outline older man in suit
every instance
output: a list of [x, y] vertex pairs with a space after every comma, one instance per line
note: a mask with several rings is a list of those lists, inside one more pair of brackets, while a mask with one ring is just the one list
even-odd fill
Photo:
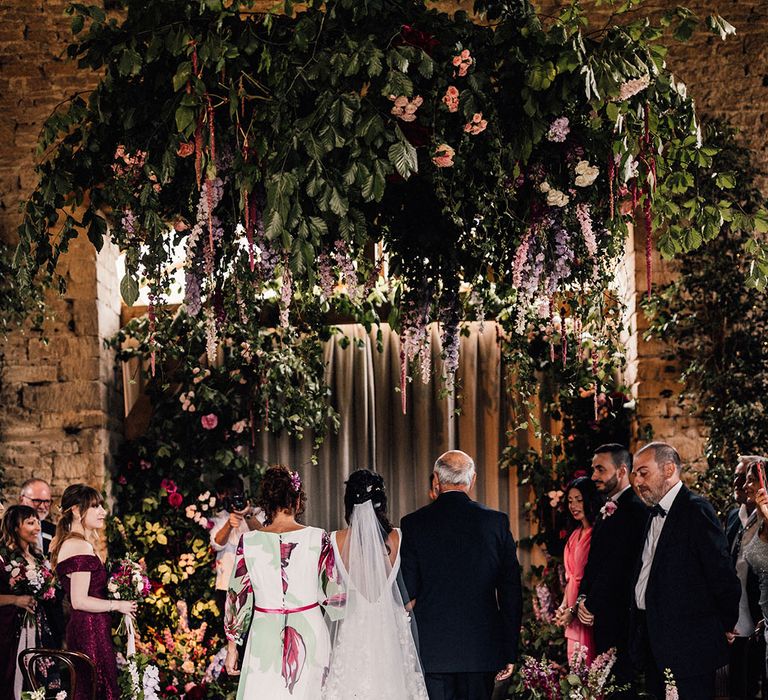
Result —
[[474, 461], [462, 451], [450, 451], [439, 457], [434, 468], [437, 496], [434, 502], [402, 519], [401, 569], [406, 588], [413, 603], [419, 633], [420, 653], [430, 700], [488, 700], [493, 692], [495, 680], [505, 680], [511, 676], [516, 659], [522, 612], [520, 569], [507, 515], [487, 508], [473, 501], [468, 495], [476, 480]]
[[644, 447], [634, 455], [634, 487], [642, 499], [652, 510], [634, 580], [632, 647], [635, 658], [645, 671], [647, 689], [651, 695], [661, 700], [665, 697], [664, 672], [668, 668], [675, 678], [681, 700], [709, 700], [714, 697], [715, 670], [728, 662], [727, 634], [733, 629], [738, 617], [741, 586], [734, 570], [725, 534], [713, 508], [708, 502], [685, 487], [680, 479], [682, 464], [678, 452], [667, 443], [653, 442]]

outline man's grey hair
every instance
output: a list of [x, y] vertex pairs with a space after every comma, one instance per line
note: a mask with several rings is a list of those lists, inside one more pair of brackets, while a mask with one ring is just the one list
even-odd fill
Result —
[[20, 494], [23, 495], [27, 489], [35, 484], [40, 483], [44, 484], [50, 488], [48, 482], [41, 478], [33, 477], [24, 481], [21, 485], [20, 490]]
[[438, 458], [434, 465], [434, 471], [440, 484], [471, 487], [475, 473], [475, 464], [471, 457], [465, 453], [457, 450], [453, 450], [445, 453]]
[[654, 459], [659, 467], [668, 462], [672, 462], [674, 465], [678, 474], [680, 474], [682, 467], [682, 461], [677, 450], [667, 443], [661, 442], [651, 442], [637, 451], [636, 456], [649, 450], [653, 450], [654, 454]]

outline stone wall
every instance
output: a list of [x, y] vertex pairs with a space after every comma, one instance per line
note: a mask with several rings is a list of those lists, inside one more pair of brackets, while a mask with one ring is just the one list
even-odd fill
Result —
[[[13, 333], [2, 345], [3, 367], [0, 377], [0, 460], [5, 468], [9, 500], [15, 500], [19, 483], [32, 475], [51, 481], [55, 496], [74, 481], [86, 481], [99, 487], [103, 486], [115, 443], [121, 434], [120, 405], [116, 405], [113, 361], [103, 347], [103, 339], [119, 329], [120, 300], [115, 265], [117, 250], [109, 245], [98, 255], [84, 236], [75, 241], [63, 261], [62, 271], [68, 282], [67, 296], [49, 295], [49, 316], [43, 329]], [[78, 71], [66, 58], [66, 47], [70, 37], [70, 20], [63, 12], [69, 3], [59, 0], [11, 1], [0, 4], [0, 127], [0, 239], [13, 244], [20, 217], [19, 204], [34, 187], [35, 144], [44, 118], [74, 91], [87, 91], [95, 82], [95, 77]]]

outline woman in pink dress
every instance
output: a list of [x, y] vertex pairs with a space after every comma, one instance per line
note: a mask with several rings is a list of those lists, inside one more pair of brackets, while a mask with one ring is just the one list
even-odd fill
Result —
[[600, 505], [599, 495], [593, 482], [587, 477], [580, 477], [571, 482], [566, 491], [567, 504], [572, 520], [573, 529], [567, 542], [564, 553], [564, 563], [566, 575], [566, 586], [563, 600], [556, 613], [555, 622], [564, 627], [567, 646], [568, 661], [582, 647], [586, 648], [585, 657], [588, 664], [594, 657], [594, 640], [592, 627], [585, 626], [577, 619], [575, 607], [591, 544], [592, 526], [599, 511]]

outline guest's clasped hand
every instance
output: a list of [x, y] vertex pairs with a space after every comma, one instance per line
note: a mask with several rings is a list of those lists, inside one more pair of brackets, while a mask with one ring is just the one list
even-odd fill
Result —
[[31, 613], [35, 613], [36, 603], [35, 598], [30, 595], [20, 595], [16, 597], [15, 605]]

